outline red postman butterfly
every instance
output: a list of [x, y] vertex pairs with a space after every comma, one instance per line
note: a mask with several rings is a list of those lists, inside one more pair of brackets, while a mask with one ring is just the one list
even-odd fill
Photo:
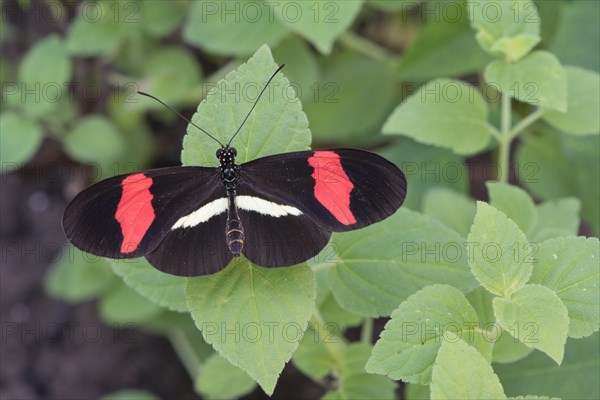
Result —
[[75, 197], [67, 207], [63, 216], [63, 228], [68, 239], [79, 249], [97, 255], [116, 259], [144, 257], [156, 268], [166, 273], [183, 276], [195, 276], [215, 273], [225, 268], [234, 257], [242, 254], [253, 263], [265, 267], [282, 267], [301, 263], [318, 254], [327, 244], [332, 233], [359, 229], [387, 218], [400, 207], [406, 196], [406, 180], [401, 170], [389, 161], [373, 153], [354, 149], [339, 149], [300, 151], [269, 156], [238, 165], [235, 161], [237, 152], [230, 144], [248, 118], [265, 89], [283, 64], [270, 78], [237, 131], [226, 146], [198, 126], [222, 146], [215, 152], [221, 166], [216, 168], [185, 166], [156, 169], [113, 177], [94, 184]]

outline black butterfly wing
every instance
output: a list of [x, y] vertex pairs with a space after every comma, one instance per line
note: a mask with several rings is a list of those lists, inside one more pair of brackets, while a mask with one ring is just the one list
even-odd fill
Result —
[[63, 228], [68, 239], [77, 247], [86, 252], [111, 258], [133, 258], [143, 256], [154, 250], [171, 230], [180, 218], [193, 210], [219, 196], [218, 190], [224, 191], [219, 180], [218, 169], [198, 167], [169, 167], [113, 177], [97, 183], [86, 189], [76, 196], [67, 207], [63, 216]]
[[405, 177], [401, 170], [383, 157], [370, 152], [353, 149], [332, 149], [286, 153], [262, 158], [240, 165], [240, 187], [250, 187], [260, 196], [295, 207], [323, 229], [333, 231], [347, 231], [361, 228], [380, 221], [393, 214], [402, 204], [406, 196], [407, 185]]

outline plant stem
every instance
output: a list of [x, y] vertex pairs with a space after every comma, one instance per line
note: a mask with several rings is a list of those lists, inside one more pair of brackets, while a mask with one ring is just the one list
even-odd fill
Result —
[[504, 183], [508, 182], [510, 164], [509, 163], [510, 147], [512, 139], [510, 135], [511, 133], [510, 129], [511, 125], [511, 97], [507, 94], [503, 92], [501, 100], [501, 135], [498, 139], [499, 143], [498, 168], [499, 172], [498, 181]]
[[347, 47], [355, 50], [371, 58], [378, 60], [389, 60], [394, 58], [394, 55], [386, 49], [352, 32], [347, 31], [338, 38], [339, 42]]
[[373, 326], [373, 322], [374, 322], [373, 318], [365, 318], [363, 322], [362, 328], [361, 331], [361, 343], [370, 345], [372, 341]]
[[519, 122], [513, 128], [510, 132], [510, 137], [512, 139], [521, 133], [525, 129], [543, 116], [543, 111], [540, 107], [537, 110], [530, 114]]
[[168, 337], [175, 351], [182, 362], [186, 370], [194, 382], [197, 378], [201, 368], [201, 362], [197, 357], [191, 343], [181, 329], [173, 329], [168, 332]]

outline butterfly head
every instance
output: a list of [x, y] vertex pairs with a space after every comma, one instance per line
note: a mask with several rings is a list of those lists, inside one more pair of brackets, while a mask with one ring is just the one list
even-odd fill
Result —
[[223, 165], [230, 165], [235, 163], [235, 157], [237, 154], [237, 152], [235, 148], [227, 146], [220, 148], [216, 151], [216, 156], [219, 160], [222, 166]]

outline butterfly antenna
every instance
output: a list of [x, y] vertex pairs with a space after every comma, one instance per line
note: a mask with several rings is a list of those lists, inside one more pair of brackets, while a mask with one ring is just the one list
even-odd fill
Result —
[[237, 134], [238, 134], [245, 123], [254, 109], [262, 95], [265, 91], [270, 83], [274, 78], [279, 71], [285, 66], [285, 64], [281, 64], [278, 68], [272, 75], [267, 82], [259, 94], [252, 107], [246, 116], [237, 130], [234, 134], [229, 141], [227, 145], [229, 148], [229, 146]]
[[197, 125], [173, 108], [154, 96], [144, 92], [138, 91], [138, 94], [151, 98], [155, 100], [170, 110], [175, 113], [180, 117], [187, 122], [200, 130], [208, 136], [214, 140], [219, 143], [222, 148], [225, 147], [221, 142], [212, 135], [202, 128]]

